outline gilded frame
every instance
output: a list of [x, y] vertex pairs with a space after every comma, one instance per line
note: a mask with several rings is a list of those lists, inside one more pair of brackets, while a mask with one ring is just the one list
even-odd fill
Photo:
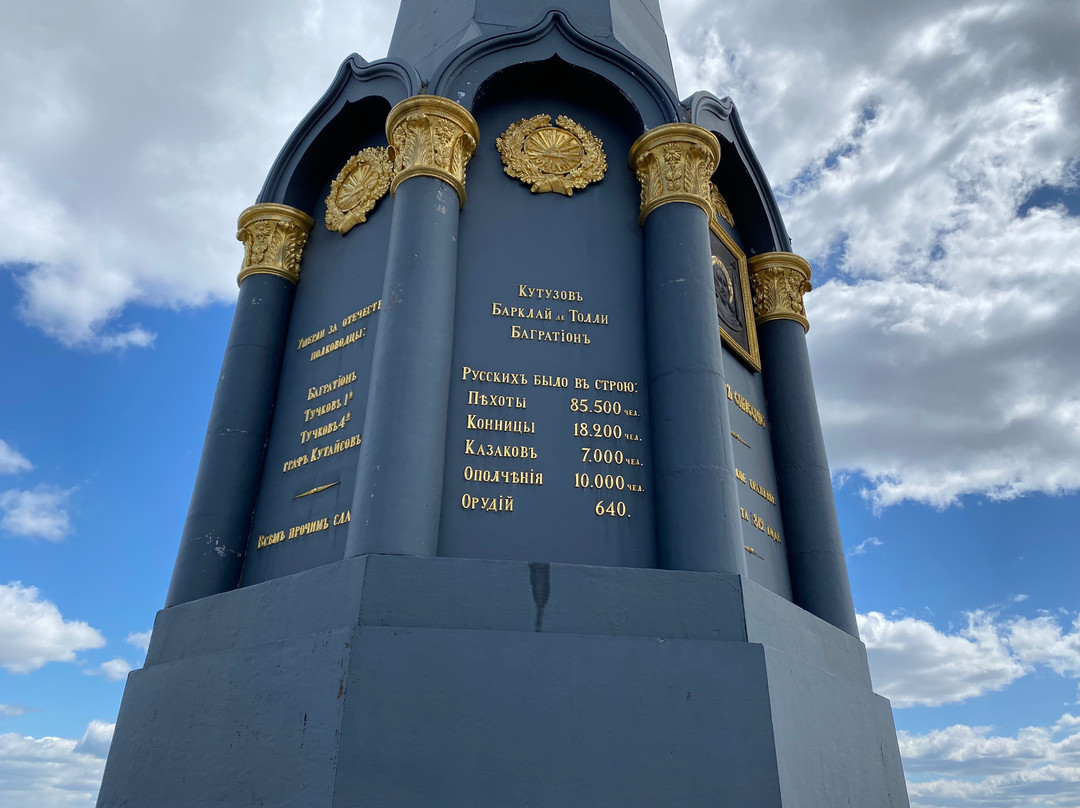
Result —
[[[728, 347], [755, 372], [761, 372], [760, 355], [756, 332], [756, 325], [746, 256], [732, 238], [716, 220], [716, 216], [710, 216], [710, 232], [715, 235], [734, 258], [737, 265], [747, 339], [745, 347], [725, 329], [718, 310], [718, 328], [722, 343]], [[715, 257], [715, 252], [710, 244], [710, 253]]]

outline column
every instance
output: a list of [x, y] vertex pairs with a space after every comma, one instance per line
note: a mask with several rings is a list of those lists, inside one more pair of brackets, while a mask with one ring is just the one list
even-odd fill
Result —
[[709, 239], [709, 181], [719, 162], [719, 144], [712, 132], [692, 124], [667, 124], [646, 132], [631, 146], [630, 163], [642, 187], [640, 222], [644, 225], [646, 315], [648, 339], [648, 375], [653, 453], [653, 481], [657, 514], [658, 554], [662, 568], [746, 574], [721, 348], [718, 333]]
[[479, 135], [476, 122], [465, 108], [440, 96], [420, 95], [402, 101], [388, 114], [386, 129], [396, 172], [390, 188], [395, 197], [386, 272], [373, 359], [371, 380], [345, 557], [368, 553], [435, 555], [441, 499], [455, 301], [459, 208], [465, 204], [465, 168], [476, 147]]
[[240, 581], [262, 469], [263, 454], [269, 432], [302, 251], [314, 220], [305, 213], [286, 205], [267, 203], [247, 208], [239, 217], [237, 238], [244, 243], [245, 255], [238, 281], [240, 291], [212, 409], [196, 480], [166, 601], [166, 607], [234, 589]]
[[809, 263], [795, 254], [771, 251], [748, 259], [766, 399], [770, 419], [774, 458], [793, 595], [797, 605], [858, 638], [854, 609], [807, 351], [805, 337], [808, 327], [802, 296], [811, 289]]

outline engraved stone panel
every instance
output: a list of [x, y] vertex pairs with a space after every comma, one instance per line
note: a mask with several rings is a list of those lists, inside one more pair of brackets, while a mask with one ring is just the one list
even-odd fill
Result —
[[[266, 450], [260, 493], [253, 519], [243, 579], [244, 586], [339, 560], [343, 556], [365, 414], [374, 340], [380, 311], [392, 202], [388, 196], [366, 215], [367, 221], [344, 236], [323, 226], [314, 227], [306, 245], [287, 341], [271, 431]], [[333, 177], [327, 177], [314, 218], [324, 220]]]
[[494, 136], [540, 109], [560, 110], [601, 139], [608, 153], [626, 154], [634, 138], [615, 101], [581, 91], [581, 95], [502, 100], [494, 93], [483, 108], [475, 111], [482, 141], [469, 167], [469, 202], [461, 216], [456, 316], [439, 550], [440, 555], [645, 567], [656, 566], [645, 359], [642, 234], [637, 220], [638, 192], [632, 172], [610, 170], [602, 181], [571, 197], [530, 193], [529, 186], [507, 182]]

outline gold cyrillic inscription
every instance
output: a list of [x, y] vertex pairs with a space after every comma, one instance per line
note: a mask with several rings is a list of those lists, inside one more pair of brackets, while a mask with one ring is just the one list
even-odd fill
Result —
[[528, 287], [526, 284], [519, 284], [519, 297], [526, 298], [546, 299], [572, 301], [583, 302], [582, 292], [570, 290], [545, 289]]
[[528, 376], [523, 374], [486, 370], [475, 370], [467, 366], [463, 366], [462, 377], [463, 381], [483, 382], [504, 384], [521, 385], [529, 385]]
[[771, 504], [776, 504], [776, 499], [774, 494], [770, 491], [761, 486], [752, 479], [749, 479], [749, 488], [762, 497]]
[[336, 514], [332, 517], [325, 517], [313, 520], [291, 527], [287, 531], [281, 530], [268, 534], [257, 536], [256, 549], [261, 549], [285, 541], [328, 530], [332, 526], [339, 526], [347, 524], [351, 519], [351, 511], [347, 510]]
[[533, 375], [533, 385], [537, 387], [543, 387], [559, 389], [567, 388], [569, 382], [567, 377], [544, 375]]
[[331, 444], [313, 448], [309, 454], [304, 454], [284, 462], [282, 472], [288, 472], [343, 451], [360, 446], [362, 441], [362, 435], [353, 435], [353, 436], [336, 440]]
[[468, 413], [466, 428], [472, 430], [500, 431], [527, 434], [535, 434], [536, 430], [535, 421], [512, 420], [481, 418], [472, 413]]
[[739, 409], [745, 413], [756, 423], [764, 429], [766, 424], [764, 415], [746, 399], [740, 394], [732, 389], [730, 385], [726, 385], [727, 398], [733, 402]]
[[337, 440], [332, 443], [319, 447], [313, 448], [309, 456], [312, 462], [316, 462], [324, 458], [349, 449], [360, 446], [362, 441], [362, 435], [355, 435], [350, 437]]
[[480, 510], [490, 512], [513, 512], [514, 501], [512, 496], [488, 497], [480, 497], [468, 494], [463, 494], [461, 498], [461, 505], [463, 509], [470, 510]]
[[474, 390], [468, 390], [468, 404], [472, 405], [522, 409], [526, 409], [526, 398], [518, 396], [494, 395], [490, 395], [482, 394]]
[[598, 314], [582, 312], [571, 308], [569, 311], [571, 322], [575, 323], [605, 325], [609, 325], [609, 315], [605, 314]]
[[349, 391], [345, 396], [330, 401], [310, 409], [305, 409], [305, 422], [307, 422], [340, 409], [349, 403], [354, 394], [353, 391]]
[[535, 447], [524, 445], [508, 445], [480, 444], [474, 439], [466, 439], [464, 455], [487, 456], [504, 458], [527, 459], [537, 459], [538, 456]]
[[765, 533], [776, 543], [782, 543], [779, 532], [765, 524], [763, 517], [756, 514], [749, 513], [745, 508], [740, 507], [740, 516], [742, 520], [752, 523], [755, 528]]
[[524, 319], [553, 320], [552, 312], [550, 308], [538, 309], [540, 308], [510, 307], [506, 306], [498, 302], [492, 301], [492, 316], [513, 317]]
[[307, 400], [310, 401], [348, 385], [357, 381], [357, 372], [353, 371], [347, 374], [340, 375], [332, 381], [321, 385], [310, 387], [307, 393]]
[[514, 471], [483, 469], [477, 469], [467, 465], [463, 472], [464, 479], [469, 482], [523, 485], [543, 485], [543, 472], [537, 472], [531, 469], [527, 471]]
[[299, 339], [297, 350], [302, 349], [325, 337], [327, 334], [327, 330], [323, 328], [318, 331], [306, 337]]
[[341, 322], [341, 327], [346, 327], [380, 310], [381, 308], [381, 299], [375, 301], [361, 309], [350, 314], [343, 318]]
[[302, 430], [300, 433], [300, 443], [302, 444], [314, 439], [322, 438], [329, 434], [340, 429], [344, 429], [346, 425], [351, 419], [351, 413], [347, 413], [339, 420], [332, 421], [322, 426], [312, 430]]
[[517, 325], [511, 325], [511, 331], [510, 335], [512, 339], [531, 340], [541, 342], [552, 342], [588, 345], [592, 343], [587, 334], [566, 331], [562, 330], [550, 331], [523, 328]]
[[261, 549], [267, 546], [286, 540], [286, 535], [284, 530], [265, 535], [259, 535], [257, 539], [257, 549]]
[[366, 327], [354, 331], [344, 336], [338, 338], [332, 342], [311, 352], [310, 361], [315, 361], [315, 360], [356, 342], [363, 338], [366, 333]]
[[596, 390], [608, 392], [638, 393], [638, 383], [631, 381], [623, 381], [595, 379], [594, 384]]

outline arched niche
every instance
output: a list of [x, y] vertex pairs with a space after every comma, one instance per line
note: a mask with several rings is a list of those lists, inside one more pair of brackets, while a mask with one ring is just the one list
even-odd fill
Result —
[[790, 251], [790, 240], [774, 196], [763, 170], [747, 139], [735, 106], [730, 98], [720, 99], [708, 92], [698, 92], [685, 102], [691, 113], [691, 122], [710, 130], [719, 138], [721, 146], [721, 159], [713, 180], [724, 196], [731, 210], [742, 245], [748, 255], [774, 251]]
[[670, 87], [646, 64], [627, 53], [592, 39], [576, 30], [561, 12], [551, 11], [534, 27], [483, 39], [462, 47], [450, 56], [434, 73], [429, 84], [429, 92], [450, 98], [471, 109], [481, 88], [496, 74], [515, 65], [544, 62], [555, 57], [567, 64], [576, 66], [616, 86], [638, 113], [644, 129], [683, 120], [682, 108]]
[[[544, 59], [521, 63], [521, 51], [513, 63], [485, 76], [467, 99], [480, 129], [479, 144], [467, 170], [467, 200], [460, 217], [454, 337], [439, 545], [439, 555], [650, 568], [657, 566], [646, 367], [643, 233], [639, 223], [640, 187], [627, 161], [628, 149], [643, 129], [642, 108], [606, 76], [541, 49]], [[511, 126], [539, 114], [569, 117], [602, 142], [607, 164], [602, 178], [570, 194], [532, 192], [530, 185], [506, 173], [496, 141]], [[623, 416], [589, 418], [572, 407], [574, 398], [622, 408]], [[473, 471], [543, 474], [543, 481], [501, 485]], [[581, 459], [583, 446], [620, 452], [624, 463], [591, 465]], [[521, 431], [476, 428], [479, 418], [520, 422]], [[620, 428], [635, 439], [592, 437], [593, 424]], [[465, 369], [497, 372], [500, 382], [482, 382]], [[596, 472], [611, 472], [613, 489], [596, 489]], [[623, 392], [598, 388], [597, 379], [627, 383]], [[509, 446], [510, 458], [479, 454], [490, 445], [498, 452]], [[557, 291], [556, 298], [532, 296], [532, 287]], [[483, 406], [490, 396], [510, 403], [504, 408]], [[555, 339], [519, 336], [526, 331], [557, 335]], [[610, 514], [597, 513], [600, 503], [612, 504]], [[505, 509], [506, 497], [513, 497], [513, 511]], [[581, 423], [588, 423], [589, 438], [581, 433]], [[551, 320], [535, 315], [550, 310]]]
[[287, 140], [270, 171], [258, 198], [258, 202], [279, 202], [312, 213], [318, 202], [317, 196], [328, 174], [333, 177], [346, 159], [364, 146], [385, 144], [385, 116], [395, 104], [420, 91], [420, 79], [414, 68], [394, 60], [382, 60], [368, 64], [355, 54], [343, 62], [329, 88]]

